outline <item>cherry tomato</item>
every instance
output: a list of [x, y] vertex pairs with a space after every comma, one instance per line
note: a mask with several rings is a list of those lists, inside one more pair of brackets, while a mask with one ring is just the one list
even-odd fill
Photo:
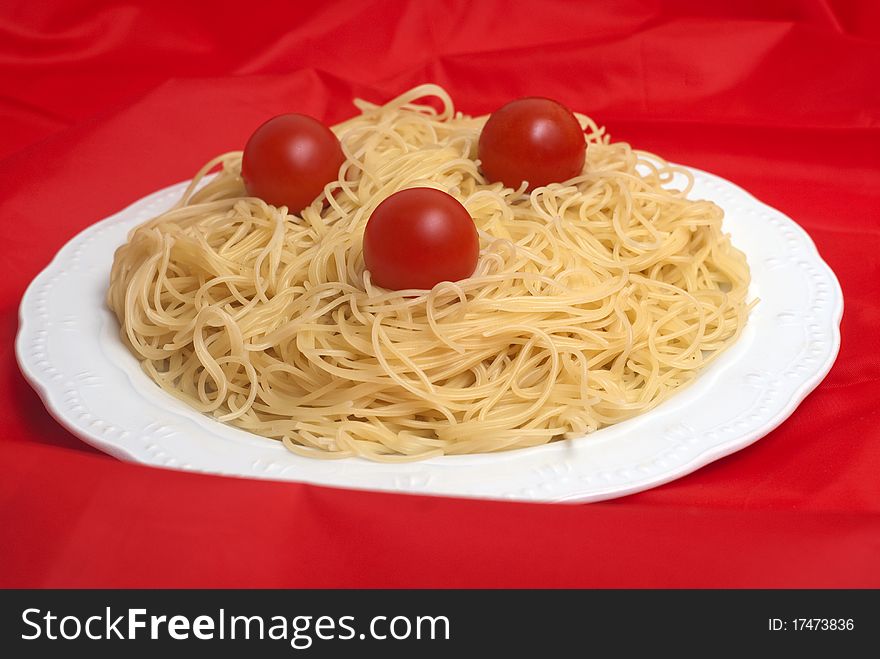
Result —
[[242, 177], [249, 195], [257, 197], [274, 206], [287, 206], [291, 212], [297, 213], [310, 204], [321, 194], [325, 185], [337, 179], [339, 169], [344, 161], [344, 155], [338, 139], [330, 129], [316, 119], [300, 114], [284, 114], [270, 119], [256, 129], [245, 146], [242, 162]]
[[562, 182], [580, 174], [583, 168], [586, 150], [584, 133], [572, 112], [558, 102], [544, 98], [522, 98], [511, 102], [494, 111], [484, 126], [479, 140], [478, 151], [483, 173], [492, 182], [500, 181], [507, 187], [518, 188], [524, 180], [529, 182], [529, 190], [554, 182]]
[[388, 289], [430, 289], [442, 281], [457, 281], [471, 276], [476, 268], [479, 254], [479, 238], [473, 219], [463, 205], [447, 193], [431, 188], [411, 188], [390, 195], [377, 206], [371, 215], [364, 230], [363, 251], [365, 266], [370, 272], [373, 283]]

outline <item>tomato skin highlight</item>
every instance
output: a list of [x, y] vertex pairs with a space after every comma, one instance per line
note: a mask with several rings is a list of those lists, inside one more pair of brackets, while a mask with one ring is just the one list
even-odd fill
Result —
[[378, 205], [371, 215], [364, 230], [363, 249], [364, 262], [374, 284], [391, 290], [414, 289], [429, 290], [441, 281], [457, 281], [470, 277], [476, 268], [479, 256], [479, 236], [472, 218], [462, 204], [449, 194], [432, 188], [410, 188], [390, 195]]
[[585, 162], [586, 142], [582, 128], [572, 112], [561, 104], [550, 99], [531, 97], [511, 101], [494, 112], [483, 127], [478, 144], [478, 155], [483, 173], [492, 182], [500, 181], [507, 187], [516, 189], [525, 181], [529, 182], [528, 190], [555, 182], [562, 182], [581, 174]]
[[345, 159], [339, 140], [329, 128], [314, 118], [300, 114], [283, 114], [268, 120], [256, 129], [245, 146], [242, 159], [242, 177], [249, 195], [260, 198], [273, 206], [287, 206], [290, 212], [298, 213], [313, 202], [322, 192], [325, 185], [337, 179], [339, 170]]

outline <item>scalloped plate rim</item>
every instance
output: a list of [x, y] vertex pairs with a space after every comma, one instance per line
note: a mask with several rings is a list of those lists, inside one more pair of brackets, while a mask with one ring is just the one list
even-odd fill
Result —
[[[148, 194], [125, 208], [80, 231], [57, 252], [49, 263], [31, 282], [24, 293], [19, 309], [19, 328], [15, 344], [15, 350], [20, 369], [28, 382], [36, 391], [49, 412], [63, 427], [87, 443], [121, 460], [193, 472], [281, 481], [306, 482], [330, 487], [415, 493], [422, 495], [453, 496], [567, 503], [580, 503], [604, 500], [643, 491], [675, 480], [693, 472], [708, 464], [749, 446], [783, 423], [827, 375], [834, 363], [840, 348], [840, 325], [844, 303], [842, 291], [834, 273], [821, 257], [813, 240], [803, 228], [783, 213], [759, 200], [746, 190], [726, 179], [693, 167], [686, 167], [698, 177], [716, 181], [733, 190], [754, 206], [769, 210], [797, 232], [808, 249], [809, 255], [814, 264], [824, 269], [832, 285], [831, 343], [823, 361], [802, 380], [778, 411], [760, 426], [724, 442], [709, 446], [665, 472], [631, 480], [625, 484], [610, 484], [604, 488], [573, 488], [570, 492], [554, 495], [520, 496], [507, 493], [494, 494], [459, 492], [434, 492], [430, 490], [334, 483], [315, 481], [302, 474], [295, 478], [243, 472], [236, 473], [199, 467], [169, 467], [153, 463], [128, 448], [78, 426], [56, 399], [60, 394], [39, 371], [27, 350], [27, 341], [43, 328], [26, 312], [36, 296], [37, 287], [61, 270], [63, 262], [89, 234], [93, 234], [102, 227], [122, 222], [125, 215], [152, 199], [176, 190], [189, 183], [183, 181]], [[581, 441], [574, 439], [526, 449], [475, 456], [447, 456], [417, 464], [444, 461], [446, 466], [476, 457], [502, 460], [516, 454], [538, 453], [557, 444]], [[658, 408], [624, 423], [639, 421], [656, 413]], [[211, 423], [225, 425], [205, 416]], [[367, 462], [356, 458], [345, 461]]]

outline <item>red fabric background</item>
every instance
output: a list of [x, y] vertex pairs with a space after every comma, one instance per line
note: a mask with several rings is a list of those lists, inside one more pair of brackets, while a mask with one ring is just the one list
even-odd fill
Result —
[[[880, 214], [880, 43], [878, 2], [793, 0], [720, 3], [635, 0], [587, 3], [560, 2], [314, 3], [315, 9], [290, 9], [294, 3], [128, 3], [80, 0], [60, 3], [4, 2], [0, 11], [0, 217], [4, 267], [0, 295], [0, 586], [491, 586], [674, 587], [880, 586]], [[607, 124], [613, 136], [731, 179], [801, 222], [837, 273], [846, 297], [842, 352], [829, 377], [779, 429], [749, 448], [665, 486], [615, 501], [579, 506], [528, 505], [367, 493], [184, 474], [125, 464], [90, 449], [53, 422], [16, 368], [12, 346], [20, 297], [29, 281], [74, 233], [159, 187], [187, 178], [211, 155], [240, 146], [257, 123], [280, 111], [304, 111], [333, 122], [351, 115], [353, 94], [380, 101], [425, 80], [444, 84], [465, 112], [483, 113], [514, 97], [530, 94], [553, 96]]]

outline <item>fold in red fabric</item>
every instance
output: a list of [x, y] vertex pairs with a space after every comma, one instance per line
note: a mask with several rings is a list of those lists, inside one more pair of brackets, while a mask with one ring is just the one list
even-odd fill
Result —
[[[87, 0], [59, 3], [5, 2], [0, 12], [0, 223], [5, 265], [0, 287], [0, 586], [279, 586], [880, 587], [880, 172], [880, 11], [877, 3], [841, 0], [715, 3], [636, 0], [604, 3], [529, 2], [316, 3], [314, 8], [290, 9], [291, 3], [216, 3], [199, 10], [184, 3], [124, 4]], [[353, 96], [380, 102], [426, 80], [444, 85], [464, 112], [484, 113], [517, 96], [553, 96], [607, 126], [613, 137], [731, 179], [802, 224], [839, 277], [846, 299], [841, 356], [826, 380], [779, 429], [742, 451], [662, 487], [609, 502], [585, 505], [538, 505], [395, 495], [180, 473], [123, 463], [90, 448], [55, 424], [17, 369], [12, 348], [21, 293], [59, 248], [78, 231], [160, 187], [188, 178], [211, 156], [241, 146], [255, 126], [273, 114], [297, 110], [333, 123], [353, 114]]]

